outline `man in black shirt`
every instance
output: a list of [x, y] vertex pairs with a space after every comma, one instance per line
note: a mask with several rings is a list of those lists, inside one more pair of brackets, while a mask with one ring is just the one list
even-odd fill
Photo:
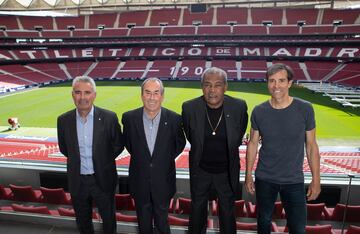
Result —
[[194, 234], [206, 234], [207, 212], [207, 207], [209, 194], [211, 187], [215, 188], [220, 206], [219, 214], [220, 230], [221, 234], [236, 233], [236, 227], [234, 207], [235, 195], [240, 186], [239, 179], [240, 166], [239, 153], [239, 147], [246, 129], [248, 121], [247, 106], [245, 101], [225, 95], [227, 88], [227, 75], [225, 71], [219, 68], [213, 67], [204, 71], [201, 78], [201, 83], [203, 96], [191, 100], [184, 103], [182, 107], [182, 114], [185, 134], [191, 145], [191, 149], [189, 153], [190, 182], [191, 196], [192, 200], [189, 229], [189, 233]]

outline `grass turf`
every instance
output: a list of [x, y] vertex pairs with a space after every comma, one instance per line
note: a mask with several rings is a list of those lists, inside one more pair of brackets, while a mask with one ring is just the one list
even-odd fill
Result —
[[[0, 97], [0, 126], [8, 126], [7, 119], [10, 117], [18, 117], [22, 127], [52, 128], [56, 128], [56, 117], [69, 110], [74, 108], [71, 96], [71, 83], [65, 83], [63, 84], [50, 86], [6, 96]], [[349, 107], [342, 107], [339, 103], [332, 101], [327, 97], [313, 93], [307, 89], [295, 86], [291, 88], [291, 95], [304, 99], [312, 103], [315, 110], [317, 126], [317, 137], [327, 139], [335, 138], [345, 140], [360, 141], [360, 108], [356, 109]], [[102, 82], [97, 82], [97, 96], [95, 105], [115, 111], [120, 119], [123, 112], [142, 106], [140, 95], [140, 82], [136, 81], [104, 81]], [[165, 88], [165, 98], [163, 106], [175, 111], [181, 114], [181, 104], [185, 101], [198, 96], [202, 94], [199, 82], [185, 81], [170, 81], [164, 82]], [[248, 83], [230, 82], [227, 94], [233, 96], [245, 99], [248, 105], [250, 115], [254, 106], [269, 99], [267, 88], [265, 83]], [[247, 132], [251, 128], [249, 124]]]

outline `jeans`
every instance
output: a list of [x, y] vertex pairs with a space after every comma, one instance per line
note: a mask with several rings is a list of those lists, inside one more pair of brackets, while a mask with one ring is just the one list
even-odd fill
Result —
[[305, 234], [306, 218], [307, 218], [306, 209], [306, 200], [304, 183], [290, 184], [277, 184], [264, 181], [256, 178], [255, 184], [257, 207], [257, 213], [258, 233], [265, 234], [271, 233], [271, 224], [272, 216], [274, 208], [274, 204], [277, 198], [279, 192], [283, 206], [285, 210], [287, 221], [287, 226], [289, 229], [289, 233], [298, 234]]

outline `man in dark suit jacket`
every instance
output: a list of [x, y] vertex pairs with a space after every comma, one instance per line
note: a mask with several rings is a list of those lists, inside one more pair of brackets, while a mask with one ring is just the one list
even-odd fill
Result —
[[129, 171], [129, 182], [130, 192], [135, 201], [137, 215], [139, 227], [139, 232], [143, 234], [149, 234], [153, 233], [153, 219], [155, 226], [155, 233], [163, 233], [170, 234], [170, 228], [168, 222], [168, 211], [170, 200], [176, 192], [176, 176], [175, 159], [182, 151], [186, 142], [181, 123], [181, 116], [161, 106], [164, 96], [164, 88], [162, 82], [157, 78], [148, 78], [143, 83], [141, 89], [141, 95], [143, 103], [143, 107], [124, 113], [122, 119], [126, 147], [131, 156]]
[[234, 202], [240, 187], [239, 178], [240, 167], [239, 150], [248, 122], [247, 105], [243, 100], [224, 95], [227, 88], [227, 74], [221, 69], [213, 67], [204, 71], [201, 81], [203, 96], [191, 100], [184, 103], [182, 107], [182, 114], [185, 133], [191, 145], [189, 156], [191, 203], [192, 210], [190, 216], [189, 233], [195, 234], [202, 233], [206, 233], [207, 209], [209, 194], [212, 187], [216, 190], [220, 208], [219, 212], [220, 232], [223, 234], [232, 233], [236, 233]]
[[92, 213], [93, 202], [94, 200], [99, 210], [100, 215], [103, 221], [103, 232], [107, 234], [116, 233], [116, 226], [115, 205], [114, 196], [118, 178], [116, 169], [115, 158], [124, 150], [124, 144], [120, 126], [116, 114], [110, 111], [97, 107], [93, 105], [96, 95], [96, 89], [95, 82], [89, 77], [84, 76], [74, 78], [72, 86], [73, 90], [72, 95], [76, 108], [59, 116], [57, 122], [58, 138], [58, 142], [61, 153], [67, 157], [67, 171], [69, 187], [73, 205], [75, 211], [78, 228], [81, 233], [87, 234], [94, 233], [92, 222]]

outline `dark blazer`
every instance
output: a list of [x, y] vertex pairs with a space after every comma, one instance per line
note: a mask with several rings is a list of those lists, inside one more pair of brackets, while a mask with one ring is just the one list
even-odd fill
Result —
[[124, 130], [125, 145], [131, 156], [129, 170], [129, 184], [130, 192], [137, 204], [143, 204], [150, 201], [150, 193], [153, 194], [152, 199], [158, 199], [158, 201], [163, 201], [170, 200], [176, 192], [176, 177], [175, 158], [182, 152], [186, 142], [185, 136], [182, 129], [181, 116], [167, 109], [162, 107], [159, 125], [156, 140], [152, 156], [147, 144], [143, 121], [143, 107], [124, 113], [122, 117], [123, 130]]
[[[94, 107], [93, 149], [92, 149], [95, 177], [98, 184], [105, 192], [115, 192], [116, 185], [118, 180], [116, 168], [115, 159], [124, 149], [124, 141], [116, 113], [98, 107]], [[57, 122], [58, 142], [61, 153], [67, 157], [67, 171], [69, 187], [70, 192], [75, 195], [77, 194], [80, 183], [80, 155], [77, 135], [76, 118], [76, 108], [59, 116]]]
[[[229, 173], [231, 185], [233, 192], [239, 191], [240, 185], [239, 180], [240, 166], [239, 151], [238, 147], [241, 145], [243, 136], [246, 130], [248, 122], [247, 106], [245, 101], [225, 95], [224, 100], [224, 112], [226, 128], [228, 150], [229, 154]], [[202, 96], [183, 103], [182, 108], [182, 116], [185, 134], [191, 145], [189, 155], [190, 185], [191, 191], [193, 190], [191, 181], [196, 179], [197, 172], [202, 155], [204, 138], [204, 127], [206, 119], [205, 102], [203, 96]]]

